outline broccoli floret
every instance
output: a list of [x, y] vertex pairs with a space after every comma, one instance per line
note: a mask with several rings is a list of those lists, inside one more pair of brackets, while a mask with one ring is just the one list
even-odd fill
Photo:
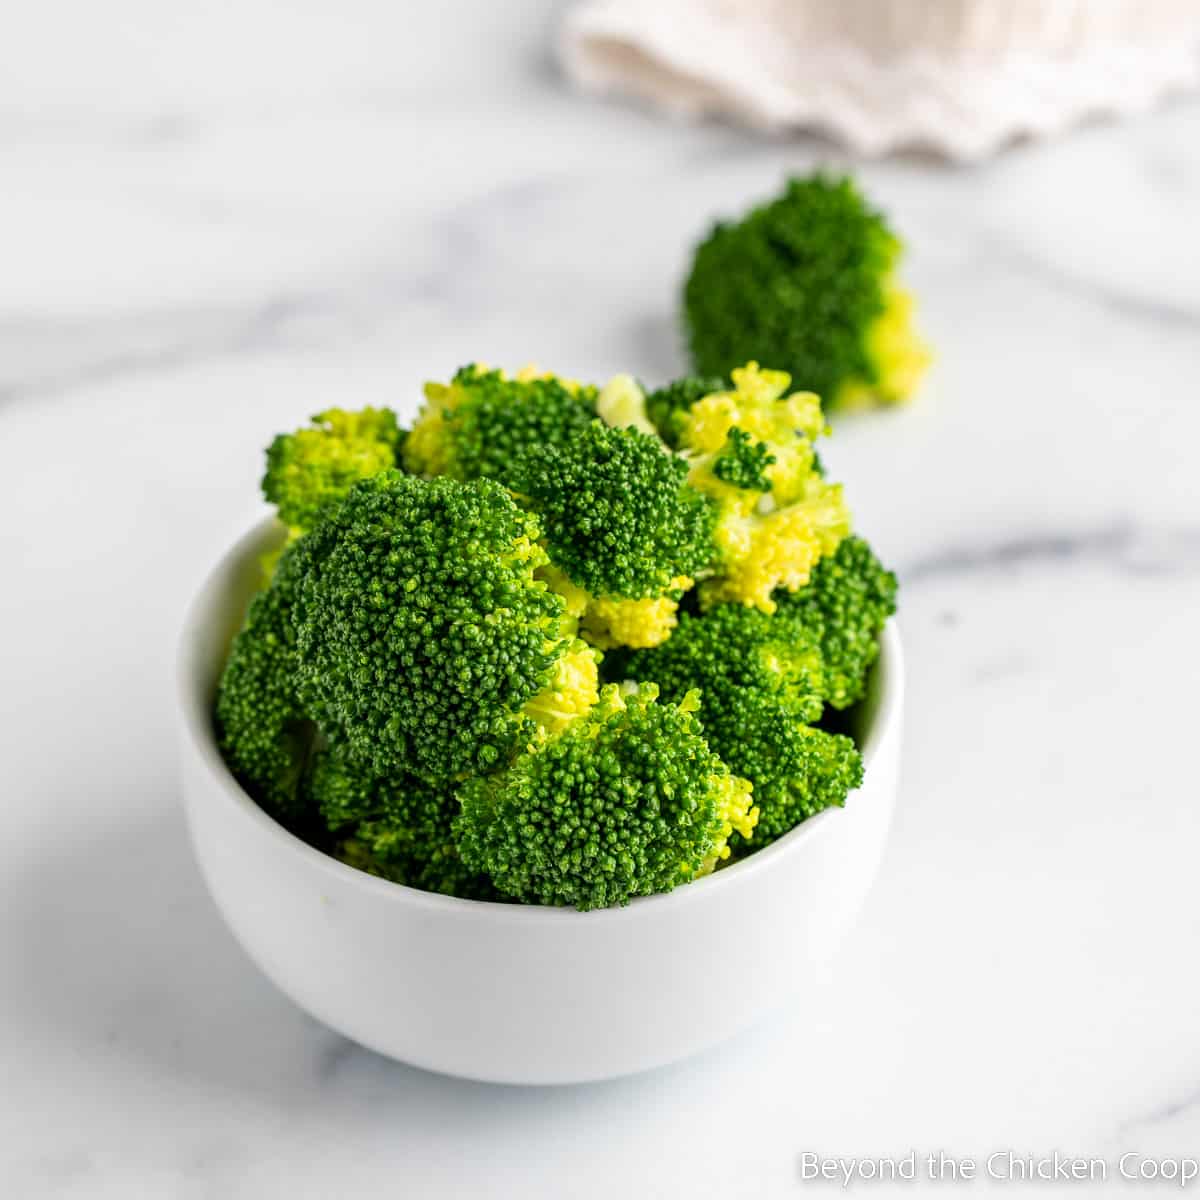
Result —
[[564, 601], [534, 575], [546, 561], [536, 518], [518, 508], [504, 488], [491, 481], [422, 480], [392, 470], [360, 482], [305, 540], [313, 545], [295, 607], [299, 677], [304, 701], [322, 729], [379, 776], [408, 772], [435, 783], [498, 767], [535, 732], [543, 714], [585, 710], [595, 698], [595, 653], [573, 638], [563, 619]]
[[[678, 627], [668, 641], [655, 648], [635, 651], [623, 657], [619, 665], [623, 679], [655, 682], [667, 699], [678, 700], [695, 688], [700, 690], [703, 704], [700, 720], [706, 731], [716, 731], [710, 744], [723, 759], [738, 736], [737, 722], [725, 716], [731, 698], [751, 692], [788, 701], [802, 720], [813, 722], [821, 716], [824, 673], [820, 641], [802, 625], [739, 604], [720, 604], [702, 614], [680, 614]], [[618, 667], [606, 665], [606, 678]]]
[[408, 776], [378, 778], [362, 767], [339, 745], [313, 754], [305, 781], [309, 801], [334, 839], [334, 854], [348, 864], [395, 882], [433, 892], [475, 899], [491, 898], [495, 894], [489, 880], [465, 868], [455, 846], [450, 827], [460, 808], [452, 789]]
[[425, 388], [426, 402], [406, 441], [403, 454], [404, 465], [410, 472], [428, 477], [445, 475], [460, 480], [491, 478], [505, 483], [513, 457], [530, 446], [563, 444], [589, 425], [596, 417], [596, 388], [527, 370], [510, 379], [504, 372], [471, 365], [459, 369], [450, 384], [428, 383]]
[[629, 655], [621, 665], [629, 679], [658, 683], [667, 699], [677, 699], [699, 688], [702, 704], [700, 719], [708, 744], [736, 774], [751, 780], [760, 814], [754, 845], [776, 838], [819, 809], [843, 802], [848, 791], [858, 784], [862, 764], [851, 740], [810, 728], [823, 712], [824, 672], [820, 641], [806, 626], [779, 613], [771, 615], [741, 605], [722, 604], [701, 615], [683, 614], [676, 632], [663, 646]]
[[[795, 705], [781, 698], [749, 692], [733, 697], [723, 717], [736, 729], [736, 739], [730, 740], [730, 767], [752, 781], [760, 816], [752, 849], [759, 849], [825, 808], [844, 805], [848, 792], [860, 786], [863, 776], [862, 757], [851, 738], [807, 725]], [[714, 747], [721, 739], [706, 724], [706, 734]], [[745, 847], [734, 838], [735, 851], [742, 852]]]
[[767, 492], [771, 490], [771, 483], [764, 472], [777, 461], [766, 442], [756, 440], [740, 428], [734, 427], [730, 429], [725, 447], [717, 454], [711, 465], [712, 474], [718, 480], [733, 487], [750, 491]]
[[705, 377], [685, 377], [674, 381], [648, 394], [645, 399], [645, 409], [648, 417], [666, 443], [673, 448], [678, 447], [680, 428], [683, 420], [694, 404], [708, 395], [726, 390], [729, 381], [719, 376]]
[[730, 853], [728, 842], [734, 832], [749, 838], [757, 818], [748, 783], [735, 777], [707, 747], [695, 716], [697, 698], [690, 694], [677, 705], [656, 703], [657, 688], [651, 685], [625, 698], [615, 686], [606, 688], [595, 710], [556, 735], [543, 737], [500, 775], [470, 780], [461, 788], [462, 812], [455, 825], [461, 857], [469, 865], [490, 875], [500, 891], [521, 901], [588, 909], [624, 903], [635, 897], [667, 891], [711, 870]]
[[551, 561], [591, 594], [635, 598], [659, 596], [679, 576], [693, 576], [711, 561], [712, 507], [687, 482], [687, 463], [663, 450], [657, 439], [630, 429], [611, 429], [595, 421], [565, 445], [532, 447], [513, 464], [513, 485], [540, 519]]
[[313, 727], [296, 691], [298, 664], [293, 614], [298, 588], [306, 567], [307, 547], [303, 540], [290, 546], [283, 554], [270, 585], [252, 600], [243, 627], [234, 639], [218, 688], [215, 710], [218, 744], [227, 763], [248, 791], [270, 812], [291, 824], [303, 816], [297, 786]]
[[733, 600], [773, 612], [775, 589], [795, 590], [807, 583], [813, 566], [849, 532], [850, 521], [840, 485], [827, 483], [818, 471], [812, 440], [826, 430], [818, 398], [810, 393], [787, 393], [790, 381], [787, 373], [762, 369], [754, 362], [732, 371], [733, 388], [696, 400], [679, 424], [679, 443], [690, 468], [688, 477], [692, 486], [708, 495], [719, 509], [714, 538], [718, 553], [715, 577], [702, 584], [702, 600], [707, 604]]
[[794, 594], [778, 594], [779, 616], [804, 628], [821, 646], [824, 675], [822, 695], [834, 708], [843, 709], [863, 698], [868, 671], [878, 655], [880, 634], [888, 617], [894, 612], [898, 584], [895, 575], [883, 567], [866, 542], [857, 536], [843, 539], [836, 551], [816, 564], [808, 585]]
[[790, 180], [780, 197], [751, 211], [738, 223], [718, 223], [696, 250], [684, 293], [684, 315], [694, 366], [701, 374], [723, 374], [751, 358], [769, 363], [788, 372], [799, 385], [825, 396], [830, 408], [872, 402], [888, 404], [902, 401], [914, 390], [928, 362], [928, 352], [912, 328], [912, 298], [896, 283], [896, 267], [903, 246], [880, 213], [872, 209], [851, 180], [818, 174]]
[[687, 484], [687, 464], [664, 449], [659, 439], [631, 428], [611, 429], [596, 421], [566, 445], [531, 448], [514, 463], [510, 478], [525, 504], [539, 516], [552, 564], [576, 590], [584, 634], [602, 647], [617, 644], [652, 645], [669, 635], [679, 597], [714, 558], [714, 509], [702, 495]]
[[261, 488], [266, 499], [277, 506], [278, 515], [295, 536], [309, 530], [330, 505], [342, 499], [353, 483], [394, 466], [402, 437], [394, 412], [387, 409], [367, 408], [354, 413], [334, 408], [313, 416], [311, 426], [276, 437], [266, 451], [267, 465]]

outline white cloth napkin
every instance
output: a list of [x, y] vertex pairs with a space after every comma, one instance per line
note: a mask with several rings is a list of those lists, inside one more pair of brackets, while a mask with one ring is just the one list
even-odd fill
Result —
[[1053, 135], [1090, 116], [1142, 111], [1169, 92], [1200, 86], [1200, 3], [1195, 0], [585, 0], [569, 10], [561, 30], [560, 53], [568, 75], [587, 90], [633, 95], [684, 116], [719, 115], [767, 130], [807, 127], [823, 131], [862, 153], [879, 154], [906, 147], [929, 149], [960, 160], [988, 155], [1016, 137]]

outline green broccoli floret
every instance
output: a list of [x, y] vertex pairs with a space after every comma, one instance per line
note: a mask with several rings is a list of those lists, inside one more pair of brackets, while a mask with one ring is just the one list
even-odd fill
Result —
[[[821, 716], [824, 674], [820, 642], [805, 627], [739, 604], [719, 604], [702, 614], [682, 613], [673, 635], [658, 647], [630, 652], [619, 663], [622, 679], [655, 682], [667, 699], [678, 700], [693, 689], [700, 689], [703, 703], [700, 722], [711, 735], [712, 748], [724, 759], [739, 735], [736, 720], [725, 715], [731, 699], [748, 692], [787, 701], [801, 720], [813, 722]], [[619, 668], [605, 664], [605, 677], [615, 682], [611, 671]]]
[[387, 409], [366, 408], [356, 413], [334, 408], [313, 416], [311, 426], [276, 437], [266, 451], [267, 465], [261, 488], [266, 499], [277, 506], [278, 515], [296, 536], [310, 529], [329, 506], [342, 499], [353, 483], [395, 465], [402, 436], [394, 413]]
[[596, 388], [527, 370], [510, 379], [504, 372], [471, 365], [459, 369], [450, 384], [428, 383], [425, 387], [426, 402], [406, 441], [403, 454], [404, 465], [410, 472], [428, 477], [445, 475], [460, 480], [491, 478], [506, 483], [512, 458], [529, 446], [558, 445], [570, 440], [596, 418]]
[[306, 568], [307, 546], [302, 540], [285, 550], [269, 587], [252, 600], [242, 630], [235, 636], [218, 688], [215, 710], [218, 744], [226, 760], [243, 785], [269, 811], [288, 822], [295, 822], [303, 813], [297, 797], [297, 785], [313, 727], [296, 692], [298, 662], [293, 616], [298, 588]]
[[618, 644], [652, 645], [669, 635], [678, 599], [714, 557], [713, 530], [716, 510], [701, 494], [686, 484], [687, 464], [665, 450], [658, 438], [630, 428], [612, 429], [596, 421], [565, 445], [532, 448], [514, 462], [510, 479], [525, 505], [538, 515], [554, 570], [548, 578], [567, 598], [573, 615], [582, 616], [584, 633], [602, 647]]
[[645, 399], [646, 414], [666, 443], [673, 448], [678, 448], [680, 427], [683, 419], [694, 404], [708, 395], [726, 390], [729, 381], [719, 376], [706, 377], [685, 377], [674, 381], [648, 394]]
[[813, 571], [808, 585], [794, 593], [777, 593], [780, 616], [803, 627], [820, 644], [824, 669], [823, 697], [835, 708], [844, 709], [864, 696], [867, 674], [879, 651], [879, 638], [884, 625], [896, 606], [897, 581], [895, 575], [883, 567], [864, 539], [854, 536], [844, 539], [833, 554], [819, 561]]
[[460, 807], [452, 789], [408, 776], [378, 778], [362, 767], [341, 747], [336, 746], [317, 752], [311, 759], [305, 781], [307, 798], [333, 837], [335, 855], [348, 864], [395, 882], [432, 892], [478, 899], [492, 898], [496, 893], [488, 880], [465, 868], [458, 854], [450, 829]]
[[730, 428], [726, 445], [715, 457], [711, 465], [712, 474], [718, 480], [733, 487], [752, 491], [769, 492], [772, 486], [764, 471], [778, 460], [766, 442], [756, 440], [749, 434], [737, 427]]
[[436, 783], [499, 767], [542, 724], [554, 725], [589, 707], [595, 698], [595, 655], [572, 637], [563, 618], [564, 601], [534, 575], [546, 562], [536, 518], [518, 508], [504, 488], [491, 481], [421, 480], [392, 470], [359, 482], [304, 541], [312, 546], [294, 608], [300, 688], [306, 707], [325, 733], [378, 775], [412, 774]]
[[721, 604], [702, 615], [682, 614], [678, 629], [664, 645], [628, 655], [622, 666], [629, 679], [657, 683], [666, 698], [677, 699], [698, 688], [702, 702], [700, 717], [707, 743], [736, 774], [751, 780], [760, 814], [754, 844], [774, 839], [819, 809], [844, 802], [847, 792], [860, 781], [861, 763], [852, 741], [809, 727], [821, 716], [824, 675], [820, 642], [803, 624], [738, 604]]
[[684, 292], [684, 315], [694, 365], [701, 374], [725, 374], [745, 361], [756, 360], [788, 372], [798, 386], [821, 394], [830, 408], [869, 403], [897, 403], [912, 394], [928, 362], [928, 352], [912, 328], [912, 299], [896, 282], [896, 265], [903, 247], [880, 213], [871, 208], [851, 180], [820, 175], [792, 179], [778, 199], [752, 210], [738, 223], [718, 223], [696, 252]]
[[756, 818], [749, 785], [731, 774], [704, 741], [694, 714], [697, 698], [690, 694], [678, 705], [656, 703], [657, 689], [652, 685], [625, 699], [616, 687], [606, 688], [595, 710], [558, 733], [542, 739], [499, 775], [470, 780], [461, 788], [462, 812], [454, 827], [464, 862], [488, 874], [501, 892], [521, 901], [587, 909], [625, 903], [632, 898], [669, 890], [707, 872], [729, 854], [728, 840], [735, 831], [749, 838]]
[[[786, 700], [749, 692], [733, 697], [723, 717], [736, 730], [736, 739], [731, 741], [730, 767], [752, 781], [755, 801], [761, 811], [752, 846], [755, 850], [790, 831], [798, 824], [826, 808], [844, 805], [848, 793], [862, 784], [863, 771], [862, 757], [851, 738], [810, 726], [800, 719], [804, 714]], [[720, 738], [706, 723], [706, 734], [715, 748]], [[735, 849], [740, 853], [744, 846], [735, 840]]]

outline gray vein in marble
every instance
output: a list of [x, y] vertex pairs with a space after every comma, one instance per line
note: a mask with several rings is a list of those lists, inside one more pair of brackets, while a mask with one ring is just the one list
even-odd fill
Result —
[[1200, 1087], [1176, 1099], [1171, 1100], [1143, 1115], [1129, 1119], [1121, 1123], [1117, 1131], [1117, 1139], [1122, 1138], [1130, 1133], [1170, 1121], [1182, 1115], [1187, 1114], [1200, 1107]]
[[1118, 523], [1077, 531], [1050, 531], [1014, 536], [1001, 540], [947, 548], [901, 566], [898, 572], [906, 585], [989, 571], [1008, 571], [1027, 566], [1089, 562], [1108, 566], [1124, 574], [1140, 576], [1189, 575], [1200, 572], [1200, 526], [1182, 526], [1171, 528], [1148, 528], [1129, 523]]
[[298, 342], [295, 334], [304, 323], [334, 315], [329, 300], [317, 293], [297, 293], [275, 297], [244, 311], [199, 310], [194, 312], [136, 315], [76, 326], [66, 323], [13, 320], [0, 322], [0, 345], [46, 341], [60, 363], [65, 356], [62, 347], [73, 344], [76, 361], [55, 369], [15, 371], [8, 381], [0, 382], [0, 404], [54, 397], [121, 379], [172, 371], [214, 359], [258, 353]]
[[1063, 296], [1090, 304], [1114, 315], [1136, 321], [1151, 323], [1160, 328], [1193, 332], [1200, 329], [1200, 309], [1188, 306], [1131, 294], [1102, 282], [1065, 270], [1029, 253], [1014, 243], [991, 235], [980, 234], [977, 239], [985, 247], [994, 251], [998, 261], [1030, 280], [1050, 289]]

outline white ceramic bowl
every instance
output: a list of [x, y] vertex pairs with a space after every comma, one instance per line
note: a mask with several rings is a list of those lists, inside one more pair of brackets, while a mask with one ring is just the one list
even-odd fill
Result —
[[899, 763], [903, 683], [900, 641], [889, 623], [863, 715], [864, 783], [843, 808], [822, 813], [752, 857], [673, 892], [591, 912], [459, 900], [399, 886], [353, 869], [317, 851], [284, 830], [249, 798], [225, 767], [215, 744], [210, 711], [218, 674], [258, 578], [260, 556], [279, 536], [274, 522], [264, 522], [241, 539], [218, 564], [192, 606], [183, 634], [179, 670], [183, 787], [197, 861], [220, 910], [245, 951], [288, 996], [321, 1021], [377, 1052], [436, 1071], [480, 1080], [528, 1084], [581, 1082], [627, 1074], [673, 1061], [716, 1043], [797, 993], [811, 969], [830, 954], [857, 914], [879, 865], [893, 806]]

